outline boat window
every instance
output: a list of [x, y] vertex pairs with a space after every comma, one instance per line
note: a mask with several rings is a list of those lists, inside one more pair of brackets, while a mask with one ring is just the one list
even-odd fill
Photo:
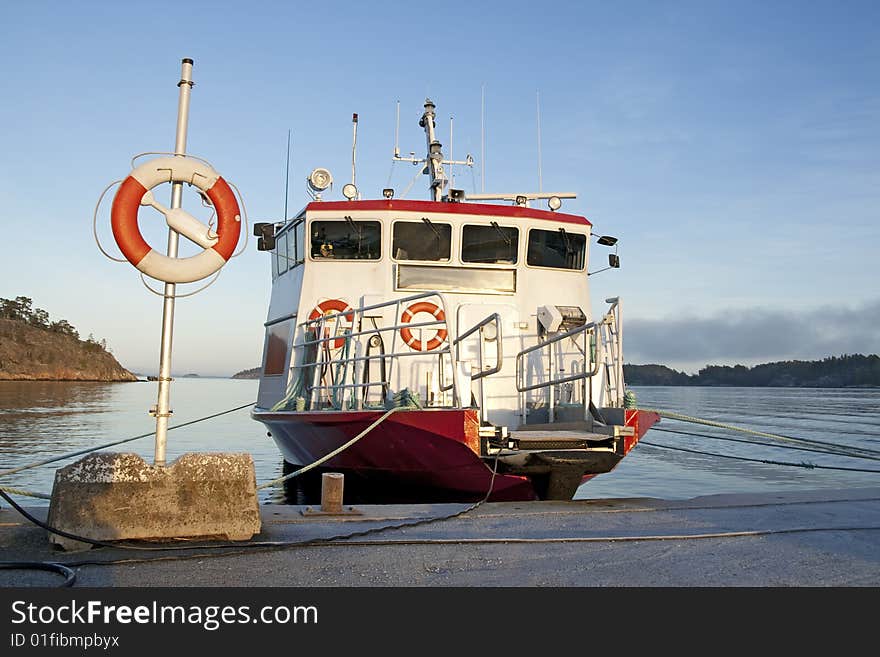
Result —
[[349, 218], [341, 220], [325, 221], [312, 221], [311, 226], [311, 256], [316, 259], [361, 259], [376, 260], [380, 258], [381, 252], [381, 224], [377, 221], [356, 221]]
[[503, 294], [514, 293], [516, 289], [516, 270], [500, 268], [442, 266], [414, 264], [399, 264], [397, 268], [396, 290], [426, 291], [435, 290], [451, 291], [459, 293]]
[[435, 261], [449, 260], [451, 256], [451, 240], [452, 228], [450, 224], [431, 221], [426, 218], [421, 221], [396, 221], [393, 226], [392, 253], [394, 258], [400, 260]]
[[305, 231], [305, 220], [300, 220], [294, 227], [293, 231], [295, 238], [295, 258], [297, 263], [301, 263], [304, 261], [305, 239], [304, 231]]
[[527, 264], [531, 266], [577, 270], [583, 270], [585, 263], [586, 245], [587, 237], [583, 234], [568, 232], [564, 227], [554, 231], [533, 229], [529, 233], [527, 257]]
[[287, 250], [288, 234], [283, 232], [276, 237], [276, 247], [277, 269], [278, 275], [280, 275], [287, 271], [289, 264], [287, 256]]
[[278, 266], [279, 262], [278, 254], [279, 244], [276, 239], [276, 245], [274, 250], [270, 252], [272, 257], [271, 258], [272, 280], [276, 279], [279, 274]]
[[463, 262], [480, 263], [513, 264], [517, 262], [518, 244], [518, 229], [514, 227], [501, 227], [495, 221], [488, 225], [465, 225], [463, 229], [461, 258]]

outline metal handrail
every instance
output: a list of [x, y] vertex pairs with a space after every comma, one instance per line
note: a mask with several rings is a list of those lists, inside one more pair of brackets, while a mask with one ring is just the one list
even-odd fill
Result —
[[[459, 358], [459, 346], [463, 341], [466, 338], [489, 323], [494, 322], [496, 326], [496, 336], [495, 341], [497, 342], [496, 355], [496, 365], [492, 368], [485, 370], [481, 370], [477, 375], [472, 375], [471, 379], [479, 379], [499, 372], [503, 363], [503, 352], [502, 327], [499, 313], [493, 313], [464, 333], [459, 336], [453, 343], [456, 348], [456, 357]], [[482, 366], [482, 339], [480, 345], [480, 363]]]
[[[552, 379], [530, 386], [521, 386], [522, 370], [521, 364], [524, 356], [534, 351], [539, 350], [568, 338], [584, 333], [597, 327], [596, 322], [592, 322], [555, 336], [533, 346], [522, 350], [518, 353], [516, 361], [517, 373], [516, 383], [518, 392], [524, 392], [563, 383], [592, 377], [598, 373], [600, 364], [597, 358], [592, 369], [588, 373], [585, 367], [584, 372], [557, 379]], [[585, 342], [585, 360], [587, 359], [586, 352], [589, 347]]]

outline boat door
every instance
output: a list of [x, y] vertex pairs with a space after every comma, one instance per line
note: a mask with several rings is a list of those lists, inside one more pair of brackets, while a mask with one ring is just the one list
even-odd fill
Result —
[[284, 397], [287, 388], [288, 376], [289, 348], [291, 341], [295, 320], [289, 318], [284, 320], [269, 324], [266, 328], [263, 356], [263, 368], [258, 393], [257, 406], [264, 408], [270, 408]]
[[[501, 339], [494, 335], [494, 325], [490, 325], [464, 339], [459, 345], [458, 361], [470, 361], [472, 374], [476, 375], [481, 369], [485, 371], [496, 367], [499, 347], [501, 347], [502, 365], [499, 372], [473, 381], [471, 389], [476, 402], [483, 410], [481, 417], [497, 426], [515, 427], [519, 424], [518, 407], [518, 395], [516, 389], [516, 355], [520, 349], [520, 324], [519, 311], [513, 304], [499, 303], [466, 303], [458, 306], [456, 319], [457, 335], [461, 335], [493, 313], [497, 313], [501, 320]], [[482, 363], [480, 363], [480, 345], [482, 341]]]

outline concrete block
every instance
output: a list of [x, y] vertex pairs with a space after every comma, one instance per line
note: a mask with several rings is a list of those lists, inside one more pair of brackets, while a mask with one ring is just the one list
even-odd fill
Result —
[[[152, 466], [135, 453], [95, 453], [56, 471], [47, 523], [57, 529], [95, 540], [110, 541], [132, 539], [156, 540], [206, 538], [232, 540], [247, 540], [260, 531], [261, 525], [254, 464], [250, 453], [188, 453], [166, 466]], [[68, 550], [86, 548], [87, 544], [50, 533], [50, 541]]]

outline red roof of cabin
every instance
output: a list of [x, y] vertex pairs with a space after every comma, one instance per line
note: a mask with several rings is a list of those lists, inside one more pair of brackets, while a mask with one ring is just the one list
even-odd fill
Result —
[[350, 201], [317, 201], [309, 203], [306, 207], [306, 211], [329, 211], [342, 212], [354, 210], [383, 211], [420, 212], [424, 213], [439, 212], [451, 214], [476, 215], [486, 215], [543, 220], [564, 223], [577, 224], [591, 226], [586, 217], [514, 205], [500, 205], [480, 203], [467, 203], [385, 199], [380, 200]]

